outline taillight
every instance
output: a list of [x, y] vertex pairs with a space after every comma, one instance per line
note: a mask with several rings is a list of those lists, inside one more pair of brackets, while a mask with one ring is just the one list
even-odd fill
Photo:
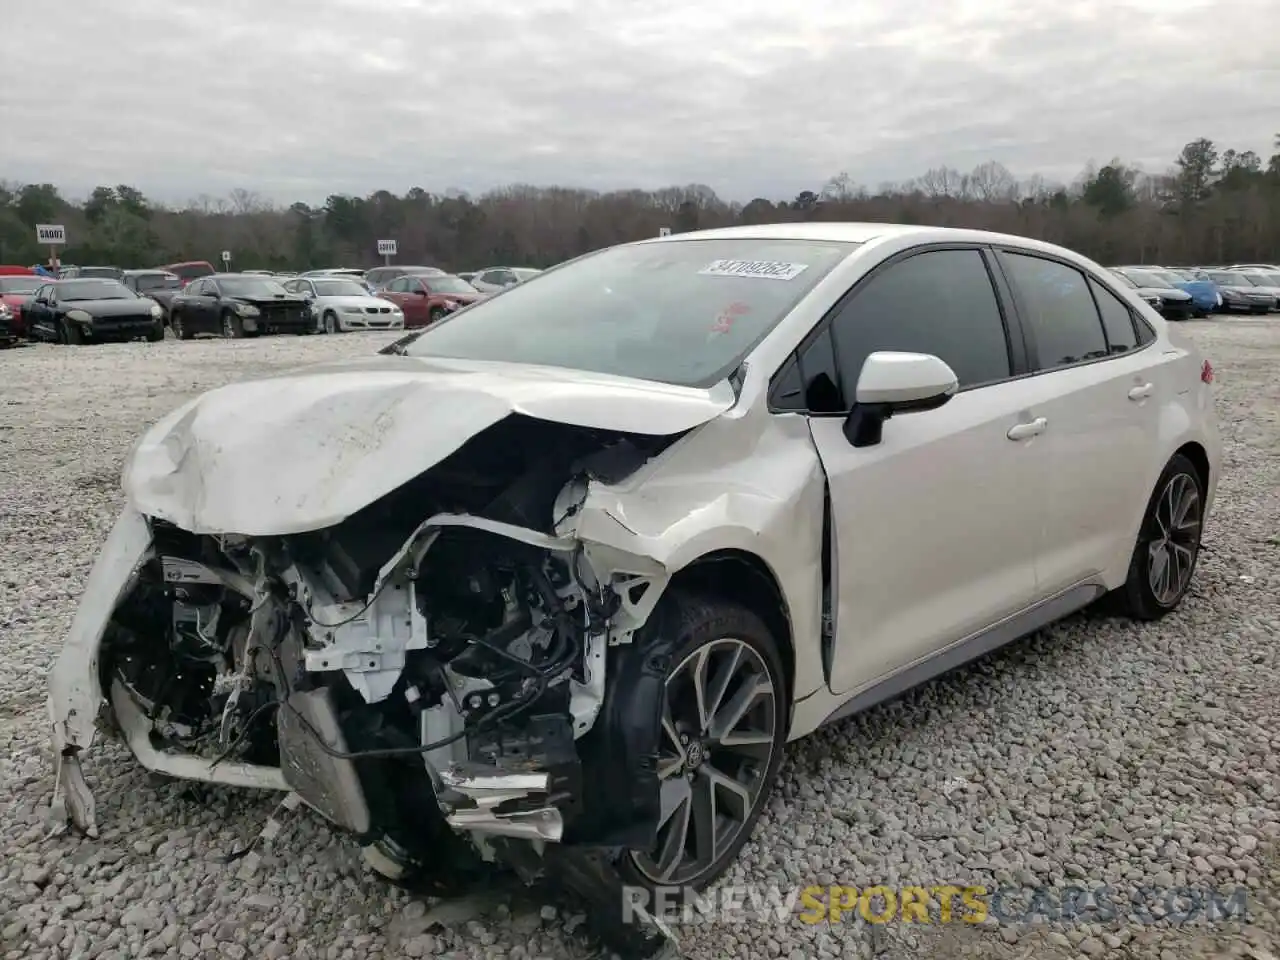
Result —
[[1200, 378], [1204, 384], [1211, 384], [1214, 379], [1214, 369], [1210, 361], [1206, 359], [1203, 363]]

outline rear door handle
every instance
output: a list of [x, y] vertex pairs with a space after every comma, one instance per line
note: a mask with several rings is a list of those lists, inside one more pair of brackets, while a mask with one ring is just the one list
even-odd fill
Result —
[[1133, 388], [1128, 391], [1128, 399], [1136, 401], [1145, 399], [1151, 395], [1153, 388], [1153, 383], [1146, 383]]
[[1018, 424], [1009, 429], [1007, 436], [1010, 440], [1018, 441], [1031, 438], [1044, 432], [1047, 427], [1048, 420], [1042, 416], [1032, 421]]

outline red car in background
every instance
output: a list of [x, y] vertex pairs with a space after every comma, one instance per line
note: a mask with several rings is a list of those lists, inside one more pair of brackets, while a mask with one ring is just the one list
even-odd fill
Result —
[[379, 296], [396, 304], [403, 311], [406, 329], [424, 327], [486, 297], [467, 282], [459, 277], [451, 275], [429, 276], [407, 275], [395, 279], [379, 292]]
[[182, 282], [183, 286], [194, 280], [213, 275], [217, 272], [208, 261], [190, 261], [166, 265], [155, 269], [176, 275]]
[[27, 332], [23, 311], [30, 302], [36, 289], [50, 280], [24, 267], [0, 267], [0, 343], [26, 336]]

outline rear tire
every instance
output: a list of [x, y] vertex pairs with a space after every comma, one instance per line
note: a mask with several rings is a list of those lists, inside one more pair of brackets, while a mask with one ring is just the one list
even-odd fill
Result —
[[429, 312], [428, 319], [428, 324], [435, 324], [444, 318], [446, 314], [444, 310], [438, 307], [433, 309]]
[[181, 340], [191, 340], [192, 334], [187, 328], [183, 316], [181, 312], [176, 312], [171, 315], [170, 322], [170, 327], [176, 339]]
[[1142, 621], [1158, 620], [1175, 609], [1182, 601], [1192, 583], [1200, 549], [1204, 518], [1204, 485], [1193, 463], [1180, 453], [1171, 459], [1160, 476], [1146, 508], [1131, 560], [1126, 583], [1112, 594], [1121, 613]]

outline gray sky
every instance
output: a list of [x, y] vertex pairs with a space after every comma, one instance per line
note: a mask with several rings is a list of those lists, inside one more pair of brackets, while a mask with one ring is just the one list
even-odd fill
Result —
[[1160, 173], [1186, 141], [1201, 136], [1267, 157], [1280, 126], [1280, 2], [1274, 0], [643, 0], [164, 0], [8, 0], [0, 34], [5, 52], [0, 97], [0, 179], [53, 182], [75, 196], [100, 183], [130, 183], [169, 203], [244, 187], [280, 203], [377, 189], [482, 190], [512, 182], [612, 188], [705, 182], [727, 199], [791, 196], [844, 170], [866, 186], [912, 177], [939, 163], [965, 169], [994, 158], [1022, 177], [1037, 173], [1066, 183], [1087, 163], [1118, 156]]

